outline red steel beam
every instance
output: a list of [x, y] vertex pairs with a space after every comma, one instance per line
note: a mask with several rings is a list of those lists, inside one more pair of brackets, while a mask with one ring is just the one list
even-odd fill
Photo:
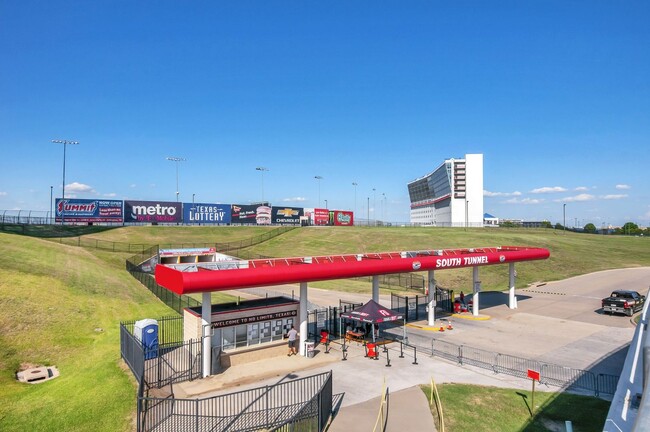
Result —
[[541, 248], [510, 246], [484, 248], [419, 251], [417, 256], [402, 258], [400, 252], [388, 253], [331, 256], [346, 258], [327, 260], [323, 257], [308, 258], [289, 258], [249, 261], [249, 267], [245, 268], [192, 272], [183, 272], [158, 264], [155, 269], [155, 278], [158, 284], [178, 294], [183, 294], [229, 290], [243, 288], [329, 280], [429, 270], [438, 270], [500, 264], [516, 262], [547, 259], [550, 255], [549, 250]]

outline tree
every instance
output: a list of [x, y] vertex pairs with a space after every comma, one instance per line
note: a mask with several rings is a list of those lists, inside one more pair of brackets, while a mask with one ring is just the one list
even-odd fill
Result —
[[542, 221], [542, 227], [545, 228], [553, 228], [552, 224], [548, 221]]
[[555, 229], [557, 230], [561, 230], [563, 229], [563, 225], [559, 223], [556, 223], [555, 225]]
[[623, 225], [622, 229], [622, 233], [628, 235], [634, 235], [634, 234], [638, 235], [641, 231], [638, 226], [638, 225], [632, 222], [627, 222]]
[[585, 232], [592, 233], [596, 233], [597, 231], [597, 230], [596, 226], [592, 223], [588, 223], [583, 228]]

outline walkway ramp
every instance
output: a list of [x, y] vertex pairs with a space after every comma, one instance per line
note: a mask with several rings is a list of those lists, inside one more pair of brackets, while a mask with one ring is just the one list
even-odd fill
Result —
[[[429, 406], [427, 398], [418, 385], [402, 390], [389, 393], [389, 408], [386, 432], [401, 431], [437, 431]], [[327, 432], [347, 432], [356, 430], [363, 431], [372, 431], [378, 416], [380, 404], [380, 396], [358, 404], [340, 408], [330, 427]]]

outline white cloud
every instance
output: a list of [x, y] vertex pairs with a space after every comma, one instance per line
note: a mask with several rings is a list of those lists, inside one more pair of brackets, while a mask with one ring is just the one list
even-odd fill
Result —
[[587, 187], [581, 186], [579, 187], [577, 187], [573, 190], [576, 191], [587, 191], [588, 189]]
[[596, 199], [597, 198], [593, 195], [589, 194], [580, 194], [575, 196], [562, 198], [563, 199], [556, 200], [556, 202], [576, 202], [591, 201]]
[[66, 186], [66, 191], [82, 193], [95, 193], [94, 189], [90, 186], [85, 184], [83, 184], [76, 182], [74, 182]]
[[115, 193], [107, 193], [102, 195], [105, 197], [115, 197], [118, 195]]
[[607, 200], [613, 200], [626, 198], [629, 196], [626, 194], [611, 194], [609, 195], [605, 195], [601, 197], [602, 199]]
[[6, 196], [9, 194], [6, 192], [0, 192], [0, 196]]
[[524, 205], [531, 204], [538, 204], [542, 203], [545, 199], [536, 199], [526, 198], [522, 199], [512, 198], [511, 199], [504, 201], [504, 203], [513, 204], [526, 204]]
[[616, 189], [621, 190], [626, 190], [631, 189], [631, 186], [626, 184], [617, 184], [615, 187]]
[[132, 184], [131, 183], [130, 188], [134, 188], [138, 186], [136, 184]]
[[566, 192], [567, 190], [568, 189], [561, 187], [558, 186], [554, 187], [545, 187], [534, 189], [529, 192], [537, 194], [540, 193], [551, 193]]
[[306, 198], [304, 197], [295, 197], [291, 198], [285, 198], [281, 201], [286, 202], [302, 202], [306, 201]]
[[485, 190], [484, 189], [483, 193], [485, 197], [500, 197], [517, 196], [521, 196], [522, 193], [518, 191], [510, 192], [512, 193], [506, 192], [493, 192]]

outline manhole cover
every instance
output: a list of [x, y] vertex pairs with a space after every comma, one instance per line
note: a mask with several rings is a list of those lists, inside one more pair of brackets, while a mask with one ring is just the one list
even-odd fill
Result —
[[53, 379], [59, 376], [59, 372], [56, 366], [41, 366], [19, 371], [16, 375], [18, 381], [31, 384], [43, 382]]

